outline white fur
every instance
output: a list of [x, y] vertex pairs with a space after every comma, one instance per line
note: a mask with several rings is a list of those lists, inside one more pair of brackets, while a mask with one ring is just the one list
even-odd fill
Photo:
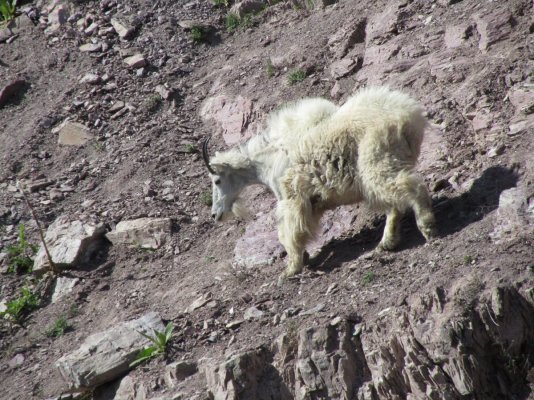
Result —
[[262, 183], [270, 188], [278, 199], [279, 237], [288, 254], [288, 265], [283, 278], [302, 271], [305, 244], [314, 235], [323, 212], [341, 205], [365, 201], [372, 209], [387, 213], [386, 227], [378, 249], [386, 250], [393, 249], [399, 242], [399, 221], [403, 213], [410, 208], [414, 210], [418, 227], [427, 240], [434, 235], [434, 218], [431, 208], [431, 201], [426, 188], [414, 170], [427, 122], [419, 105], [404, 93], [382, 87], [363, 89], [340, 107], [324, 99], [305, 99], [285, 107], [271, 115], [264, 133], [251, 139], [243, 146], [215, 155], [210, 163], [217, 175], [212, 176], [213, 181], [222, 180], [219, 185], [214, 185], [214, 198], [213, 213], [216, 219], [229, 212], [240, 191], [249, 184]]

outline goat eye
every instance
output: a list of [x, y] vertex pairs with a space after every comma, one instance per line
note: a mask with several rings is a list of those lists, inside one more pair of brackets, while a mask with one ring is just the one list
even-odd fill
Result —
[[215, 180], [214, 184], [215, 183], [217, 185], [218, 185], [222, 182], [220, 181], [222, 180], [219, 179]]

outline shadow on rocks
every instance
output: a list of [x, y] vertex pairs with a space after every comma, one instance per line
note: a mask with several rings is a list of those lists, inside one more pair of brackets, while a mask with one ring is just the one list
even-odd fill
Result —
[[[437, 223], [438, 236], [444, 238], [460, 231], [469, 225], [480, 220], [498, 207], [500, 194], [505, 190], [516, 186], [518, 177], [514, 170], [499, 166], [494, 166], [485, 170], [479, 178], [475, 180], [468, 191], [456, 197], [441, 199], [433, 205]], [[337, 268], [343, 263], [352, 261], [373, 250], [378, 244], [381, 238], [385, 224], [385, 217], [375, 219], [374, 226], [363, 229], [352, 237], [333, 240], [323, 247], [318, 255], [310, 259], [307, 263], [312, 270], [319, 270], [330, 271]], [[417, 228], [413, 213], [408, 213], [402, 221], [402, 240], [397, 250], [406, 250], [423, 245], [425, 240]]]

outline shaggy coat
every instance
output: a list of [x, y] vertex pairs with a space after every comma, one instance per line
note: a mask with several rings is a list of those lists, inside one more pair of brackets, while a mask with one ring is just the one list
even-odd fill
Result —
[[399, 223], [403, 213], [413, 208], [418, 228], [427, 240], [434, 235], [434, 218], [428, 191], [414, 169], [418, 158], [427, 122], [418, 103], [404, 93], [381, 87], [361, 90], [340, 107], [324, 99], [306, 99], [286, 107], [272, 115], [263, 134], [253, 138], [239, 148], [218, 154], [209, 162], [214, 171], [214, 199], [213, 212], [216, 219], [229, 212], [240, 190], [248, 184], [261, 183], [269, 187], [278, 198], [279, 238], [288, 253], [288, 266], [282, 277], [292, 276], [302, 270], [305, 245], [314, 234], [324, 211], [343, 205], [363, 201], [372, 209], [387, 214], [385, 232], [377, 250], [392, 250], [399, 242]]

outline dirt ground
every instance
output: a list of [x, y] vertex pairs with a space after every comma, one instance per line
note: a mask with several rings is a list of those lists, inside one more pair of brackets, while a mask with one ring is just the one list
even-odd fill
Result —
[[[19, 6], [30, 14], [41, 13], [41, 20], [19, 19], [15, 40], [0, 44], [0, 87], [20, 77], [26, 84], [0, 113], [0, 253], [17, 242], [17, 225], [24, 223], [31, 243], [39, 243], [37, 228], [19, 193], [13, 190], [16, 180], [52, 182], [28, 194], [45, 228], [61, 215], [105, 223], [111, 230], [120, 221], [144, 216], [173, 218], [172, 242], [155, 251], [105, 245], [92, 262], [63, 274], [81, 279], [70, 294], [55, 304], [44, 304], [19, 325], [0, 322], [0, 399], [45, 399], [60, 395], [69, 389], [53, 364], [60, 356], [75, 350], [88, 335], [153, 310], [176, 326], [169, 360], [214, 358], [255, 344], [269, 343], [296, 323], [299, 327], [318, 326], [337, 316], [354, 316], [370, 325], [382, 309], [405, 304], [418, 295], [440, 287], [447, 289], [459, 280], [477, 277], [485, 287], [506, 283], [523, 290], [534, 286], [534, 237], [513, 231], [503, 241], [493, 240], [501, 192], [521, 185], [531, 205], [534, 194], [534, 123], [514, 106], [512, 92], [519, 88], [534, 94], [534, 13], [532, 1], [512, 0], [503, 2], [406, 0], [395, 3], [398, 8], [394, 27], [370, 29], [373, 17], [388, 10], [393, 2], [342, 0], [325, 8], [307, 9], [304, 4], [283, 1], [269, 5], [246, 26], [229, 33], [225, 25], [226, 8], [204, 0], [182, 1], [107, 0], [66, 2], [73, 18], [51, 33], [45, 18], [49, 4], [38, 0]], [[354, 228], [328, 243], [299, 276], [278, 287], [277, 279], [286, 264], [283, 256], [272, 264], [250, 268], [234, 265], [234, 247], [247, 226], [246, 220], [215, 224], [202, 197], [212, 186], [197, 147], [212, 133], [212, 151], [227, 148], [219, 124], [201, 119], [201, 107], [208, 98], [221, 94], [251, 99], [254, 108], [249, 126], [261, 125], [268, 113], [285, 102], [309, 96], [332, 98], [340, 104], [361, 86], [383, 83], [408, 92], [423, 104], [431, 124], [432, 146], [428, 147], [428, 161], [420, 169], [432, 193], [440, 237], [426, 245], [410, 214], [404, 220], [401, 248], [377, 257], [370, 254], [381, 238], [385, 218], [359, 205]], [[165, 389], [161, 379], [165, 363], [160, 357], [134, 370], [128, 375], [148, 388], [148, 398], [161, 396]], [[88, 125], [94, 138], [82, 146], [60, 146], [54, 128], [67, 118]], [[6, 256], [0, 259], [0, 300], [13, 298], [23, 286], [38, 284], [34, 276], [8, 273]], [[255, 214], [269, 211], [274, 201], [266, 189], [256, 188], [246, 196]], [[120, 39], [115, 32], [103, 32], [114, 15], [137, 27], [131, 40]], [[120, 50], [138, 47], [149, 63], [142, 71], [125, 66]], [[367, 37], [334, 41], [337, 31], [367, 18]], [[240, 318], [250, 305], [265, 311], [266, 318], [245, 322], [236, 329], [225, 328], [228, 322]], [[72, 328], [59, 338], [47, 337], [46, 330], [59, 316], [67, 316]], [[184, 22], [192, 20], [210, 27], [206, 42], [196, 44]], [[342, 77], [333, 77], [332, 64], [353, 55], [357, 66]], [[197, 376], [181, 388], [192, 397], [205, 393], [205, 383]], [[91, 53], [78, 50], [82, 44], [105, 41], [107, 50]], [[191, 303], [201, 295], [211, 298], [210, 306], [186, 313]], [[172, 100], [153, 97], [158, 84], [174, 90]], [[515, 135], [508, 131], [519, 115], [531, 124]], [[279, 321], [281, 315], [315, 308], [320, 303], [325, 307], [306, 315]], [[287, 76], [297, 68], [307, 72], [304, 81], [290, 84]], [[128, 104], [127, 112], [119, 116], [109, 110], [118, 100]], [[88, 72], [107, 78], [97, 84], [80, 82]], [[172, 181], [172, 201], [162, 197], [166, 181]], [[94, 21], [102, 28], [101, 34], [83, 33]], [[15, 368], [8, 364], [17, 353], [24, 357]], [[253, 128], [239, 132], [241, 141]], [[532, 391], [519, 398], [534, 398]], [[62, 195], [50, 196], [54, 188]]]

